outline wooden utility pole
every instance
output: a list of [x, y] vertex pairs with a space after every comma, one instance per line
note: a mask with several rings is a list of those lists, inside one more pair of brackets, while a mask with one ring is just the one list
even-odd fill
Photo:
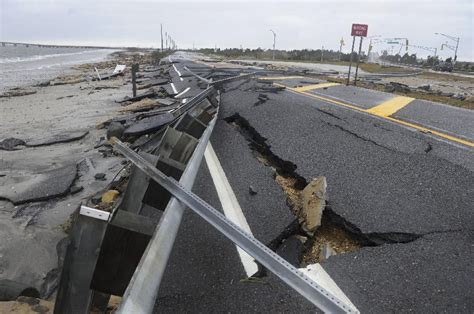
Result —
[[133, 64], [131, 69], [132, 73], [132, 85], [133, 97], [136, 97], [136, 74], [139, 70], [139, 65], [137, 64]]

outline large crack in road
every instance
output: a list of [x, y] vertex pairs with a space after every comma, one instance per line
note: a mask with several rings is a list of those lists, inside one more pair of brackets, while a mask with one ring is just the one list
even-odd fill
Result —
[[[384, 244], [407, 243], [417, 240], [422, 235], [400, 232], [374, 233], [363, 233], [359, 228], [349, 221], [338, 215], [328, 202], [323, 213], [321, 225], [313, 235], [306, 234], [299, 224], [297, 219], [288, 226], [279, 236], [269, 243], [270, 248], [277, 251], [287, 239], [296, 236], [305, 242], [305, 250], [298, 257], [301, 266], [322, 261], [329, 256], [324, 251], [329, 247], [332, 253], [330, 255], [352, 252], [366, 246], [379, 246]], [[279, 185], [286, 194], [288, 207], [297, 217], [301, 215], [302, 207], [302, 192], [308, 184], [308, 180], [296, 172], [297, 166], [290, 161], [281, 158], [272, 152], [271, 146], [266, 143], [266, 139], [243, 117], [238, 112], [223, 119], [234, 127], [246, 140], [254, 156], [262, 165], [272, 168], [275, 182]]]

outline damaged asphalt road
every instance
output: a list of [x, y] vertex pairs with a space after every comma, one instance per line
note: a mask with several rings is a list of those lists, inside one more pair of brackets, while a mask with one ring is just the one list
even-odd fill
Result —
[[[261, 162], [253, 147], [262, 140], [269, 146], [274, 156], [295, 166], [290, 173], [309, 182], [315, 177], [326, 176], [329, 206], [323, 216], [356, 239], [360, 246], [351, 252], [332, 256], [322, 262], [322, 266], [361, 312], [423, 312], [444, 311], [467, 312], [474, 307], [474, 301], [470, 292], [474, 256], [472, 246], [474, 242], [472, 202], [474, 198], [474, 154], [472, 150], [434, 139], [429, 136], [374, 117], [282, 90], [272, 91], [270, 97], [259, 97], [270, 85], [252, 82], [237, 82], [226, 86], [217, 122], [211, 140], [213, 146], [253, 233], [259, 239], [268, 244], [280, 241], [275, 248], [293, 247], [289, 255], [281, 254], [291, 262], [297, 257], [302, 261], [300, 244], [285, 245], [282, 239], [295, 239], [290, 235], [302, 235], [298, 229], [285, 234], [295, 217], [291, 211], [285, 193], [276, 181], [274, 167]], [[256, 283], [243, 280], [246, 276], [234, 246], [191, 213], [187, 211], [162, 285], [156, 307], [157, 312], [186, 311], [231, 311], [258, 312], [274, 310], [280, 312], [314, 312], [314, 308], [270, 274], [266, 274]], [[221, 206], [204, 161], [194, 189], [197, 194], [217, 208]], [[243, 135], [232, 118], [237, 116], [248, 123], [258, 136], [250, 139]], [[186, 65], [205, 76], [205, 67], [181, 59], [176, 65], [180, 71]], [[378, 104], [380, 96], [369, 93], [357, 96], [368, 104]]]

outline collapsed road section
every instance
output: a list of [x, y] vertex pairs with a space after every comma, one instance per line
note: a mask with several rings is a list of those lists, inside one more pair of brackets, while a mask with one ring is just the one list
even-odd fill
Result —
[[[365, 111], [393, 98], [390, 94], [365, 93], [360, 88], [356, 98], [345, 87], [299, 73], [288, 73], [232, 67], [225, 63], [215, 67], [193, 61], [192, 55], [175, 54], [145, 67], [136, 73], [137, 95], [116, 92], [113, 104], [120, 115], [108, 116], [96, 124], [100, 131], [76, 127], [72, 132], [56, 132], [41, 139], [20, 134], [2, 142], [2, 149], [10, 155], [68, 145], [77, 151], [76, 144], [86, 141], [106, 160], [114, 161], [117, 167], [101, 166], [101, 160], [89, 156], [68, 164], [56, 157], [53, 164], [13, 175], [8, 171], [0, 179], [8, 184], [0, 189], [0, 198], [19, 207], [11, 215], [28, 230], [42, 222], [43, 216], [68, 201], [71, 195], [84, 195], [81, 205], [68, 222], [61, 225], [70, 236], [57, 244], [58, 267], [49, 271], [39, 293], [30, 293], [29, 287], [9, 282], [11, 294], [55, 299], [55, 313], [81, 313], [116, 310], [121, 313], [261, 311], [313, 312], [316, 306], [327, 312], [341, 312], [407, 310], [401, 299], [413, 294], [422, 299], [433, 294], [435, 286], [445, 284], [461, 296], [457, 309], [466, 305], [466, 299], [449, 278], [453, 275], [462, 286], [469, 281], [461, 278], [469, 267], [469, 252], [459, 253], [469, 246], [469, 188], [472, 178], [467, 149], [451, 155], [452, 147], [427, 133], [417, 133]], [[120, 77], [112, 77], [108, 83], [98, 81], [85, 90], [95, 93], [107, 92], [106, 83], [115, 86]], [[440, 291], [434, 306], [441, 307], [452, 294]], [[347, 110], [345, 105], [357, 106], [365, 98], [363, 110]], [[449, 249], [449, 239], [459, 239], [459, 247]], [[457, 195], [450, 200], [448, 211], [443, 195]], [[428, 301], [414, 308], [432, 309]], [[66, 95], [57, 101], [76, 99]], [[92, 179], [95, 185], [89, 186], [85, 178]], [[404, 282], [406, 293], [398, 289]], [[39, 185], [47, 189], [30, 189]]]
[[[216, 118], [218, 101], [215, 88], [211, 86], [186, 103], [170, 111], [169, 120], [146, 130], [156, 132], [152, 138], [159, 145], [150, 145], [150, 140], [141, 145], [141, 156], [116, 139], [117, 149], [135, 164], [129, 179], [123, 176], [119, 180], [121, 186], [126, 185], [123, 195], [111, 209], [82, 206], [71, 232], [71, 242], [67, 251], [55, 307], [55, 313], [71, 313], [86, 312], [94, 301], [93, 292], [125, 296], [118, 312], [152, 312], [161, 277], [167, 262], [184, 208], [176, 199], [187, 205], [296, 290], [321, 309], [332, 312], [352, 312], [356, 311], [289, 264], [258, 241], [186, 189], [191, 187]], [[151, 219], [160, 210], [164, 211], [151, 242], [149, 238], [154, 228], [153, 223], [146, 219], [146, 206]], [[246, 77], [240, 76], [210, 83], [216, 87]], [[142, 171], [153, 178], [145, 188], [135, 182], [144, 180]], [[116, 240], [119, 236], [126, 242], [125, 247], [117, 247]], [[164, 238], [171, 239], [169, 244], [163, 245]], [[150, 276], [150, 272], [157, 272], [157, 276]], [[185, 186], [179, 185], [175, 180], [179, 180]], [[121, 265], [119, 273], [115, 268]], [[98, 250], [100, 255], [93, 258]], [[103, 197], [114, 190], [110, 189]]]

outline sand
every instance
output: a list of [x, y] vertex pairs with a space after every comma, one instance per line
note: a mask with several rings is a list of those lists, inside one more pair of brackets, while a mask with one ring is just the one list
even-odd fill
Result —
[[[97, 122], [116, 115], [120, 105], [114, 101], [131, 95], [131, 85], [126, 83], [127, 78], [120, 77], [107, 81], [88, 81], [72, 84], [42, 87], [28, 87], [37, 90], [35, 94], [0, 99], [0, 140], [11, 137], [19, 138], [27, 142], [41, 140], [55, 135], [79, 131], [90, 131], [84, 138], [70, 142], [36, 147], [22, 147], [18, 150], [10, 151], [0, 150], [0, 185], [8, 184], [15, 188], [11, 181], [13, 177], [29, 177], [40, 172], [70, 165], [82, 164], [78, 169], [73, 186], [82, 186], [83, 190], [73, 195], [69, 193], [52, 199], [15, 206], [9, 200], [0, 200], [0, 279], [8, 279], [22, 282], [38, 289], [45, 298], [50, 297], [53, 284], [57, 277], [58, 258], [56, 246], [66, 235], [61, 226], [80, 205], [91, 196], [104, 189], [121, 167], [121, 157], [104, 157], [94, 147], [101, 137], [105, 137], [105, 129], [99, 130], [95, 127]], [[107, 173], [105, 181], [94, 180], [94, 175], [100, 172]], [[76, 71], [77, 76], [94, 75], [94, 73]], [[59, 251], [64, 250], [64, 245], [58, 245]]]

